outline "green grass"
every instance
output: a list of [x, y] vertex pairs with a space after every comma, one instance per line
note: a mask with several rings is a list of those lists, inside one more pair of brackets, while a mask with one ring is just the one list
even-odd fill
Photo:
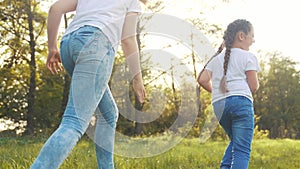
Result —
[[[130, 158], [115, 156], [115, 168], [118, 169], [217, 169], [227, 144], [227, 141], [213, 142], [207, 142], [203, 144], [200, 144], [198, 139], [186, 139], [170, 150], [160, 155], [148, 158]], [[253, 145], [250, 162], [249, 169], [300, 169], [300, 140], [291, 140], [287, 139], [281, 140], [272, 140], [265, 139], [261, 140], [254, 140]], [[36, 157], [45, 140], [46, 139], [41, 139], [17, 138], [19, 139], [10, 138], [8, 139], [0, 139], [0, 169], [27, 169]], [[77, 145], [62, 165], [60, 169], [96, 169], [97, 167], [93, 142], [84, 138]]]

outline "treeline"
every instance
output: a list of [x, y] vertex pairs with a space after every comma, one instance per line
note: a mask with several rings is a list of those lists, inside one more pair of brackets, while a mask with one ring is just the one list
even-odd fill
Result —
[[262, 58], [269, 58], [269, 62], [264, 62], [261, 64], [262, 70], [259, 74], [260, 88], [255, 95], [255, 111], [258, 116], [257, 124], [259, 127], [259, 129], [268, 130], [270, 138], [300, 138], [300, 129], [299, 125], [300, 117], [300, 103], [299, 105], [300, 97], [300, 75], [299, 68], [297, 69], [298, 64], [292, 60], [287, 57], [282, 56], [282, 54], [276, 52], [274, 53], [270, 53], [260, 56]]
[[[70, 77], [64, 72], [57, 76], [52, 75], [46, 70], [45, 61], [47, 54], [45, 32], [46, 18], [47, 14], [40, 9], [42, 1], [34, 0], [19, 1], [11, 0], [1, 0], [0, 5], [1, 10], [0, 17], [0, 49], [1, 53], [0, 80], [0, 123], [5, 123], [9, 130], [5, 132], [21, 133], [19, 135], [36, 135], [40, 133], [48, 135], [59, 125], [66, 103], [69, 87]], [[117, 129], [120, 133], [130, 136], [148, 136], [170, 132], [189, 132], [189, 137], [197, 137], [201, 134], [203, 125], [207, 122], [208, 116], [211, 111], [210, 94], [197, 87], [195, 78], [200, 69], [200, 65], [206, 61], [197, 59], [193, 51], [181, 58], [177, 62], [170, 58], [167, 66], [162, 69], [156, 69], [160, 66], [153, 61], [154, 55], [142, 51], [145, 46], [144, 37], [138, 35], [143, 71], [143, 76], [148, 96], [146, 103], [142, 105], [137, 102], [131, 87], [130, 74], [125, 63], [125, 59], [121, 50], [117, 53], [113, 75], [109, 84], [116, 100], [120, 113]], [[260, 90], [255, 94], [256, 130], [268, 133], [269, 138], [300, 138], [300, 105], [296, 102], [300, 100], [299, 71], [296, 67], [297, 63], [277, 52], [258, 52], [257, 56], [261, 62], [262, 71], [259, 72]], [[202, 20], [193, 19], [189, 22], [208, 36], [221, 36], [222, 30], [216, 25], [208, 25]], [[225, 136], [219, 128], [213, 133], [212, 138], [224, 138]], [[150, 9], [161, 9], [161, 3], [151, 4]], [[193, 68], [184, 72], [182, 66]], [[65, 27], [69, 21], [65, 16]], [[143, 30], [143, 25], [139, 25], [139, 31]], [[149, 114], [145, 120], [143, 113]], [[163, 51], [159, 57], [165, 57]], [[184, 120], [178, 122], [179, 117]], [[190, 121], [192, 124], [183, 124]], [[192, 125], [191, 130], [187, 125]], [[178, 82], [178, 77], [182, 79]]]

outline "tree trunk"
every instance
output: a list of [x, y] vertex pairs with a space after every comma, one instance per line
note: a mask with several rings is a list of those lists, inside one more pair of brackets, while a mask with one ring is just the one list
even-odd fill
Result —
[[[193, 74], [195, 79], [197, 79], [198, 74], [197, 76], [196, 64], [196, 61], [195, 56], [196, 58], [194, 51], [194, 43], [192, 43], [192, 54], [193, 70]], [[198, 111], [198, 116], [200, 116], [201, 112], [201, 107], [200, 92], [200, 86], [197, 85], [196, 88], [197, 103]], [[193, 41], [193, 34], [191, 34], [191, 41]]]
[[[140, 54], [141, 50], [141, 46], [140, 31], [141, 31], [140, 26], [140, 22], [138, 22], [137, 25], [137, 33], [136, 38], [137, 36], [137, 41], [139, 52]], [[142, 123], [136, 122], [135, 123], [135, 135], [140, 135], [142, 132]], [[135, 108], [136, 110], [134, 111], [142, 111], [142, 105], [138, 100], [137, 96], [135, 94]], [[140, 117], [141, 118], [139, 113], [135, 113], [135, 119], [138, 121], [140, 121]]]
[[173, 65], [171, 65], [171, 74], [172, 82], [171, 86], [172, 86], [173, 97], [173, 101], [175, 105], [176, 112], [178, 113], [179, 111], [179, 105], [180, 107], [179, 102], [179, 100], [177, 96], [175, 85], [174, 74]]
[[[135, 135], [139, 135], [142, 134], [142, 123], [136, 122], [135, 123]], [[134, 111], [142, 111], [142, 105], [138, 100], [137, 96], [135, 94], [135, 108], [136, 110]], [[135, 113], [136, 117], [136, 121], [141, 121], [141, 117], [139, 116], [141, 116], [139, 113]]]
[[33, 134], [34, 132], [35, 127], [34, 122], [34, 113], [35, 115], [34, 108], [35, 99], [36, 85], [36, 71], [35, 52], [35, 44], [36, 46], [33, 30], [34, 32], [33, 23], [33, 15], [31, 9], [31, 0], [28, 0], [28, 4], [27, 13], [28, 19], [29, 35], [30, 39], [29, 43], [30, 47], [30, 60], [29, 64], [30, 70], [30, 80], [28, 96], [28, 106], [27, 121], [26, 134]]

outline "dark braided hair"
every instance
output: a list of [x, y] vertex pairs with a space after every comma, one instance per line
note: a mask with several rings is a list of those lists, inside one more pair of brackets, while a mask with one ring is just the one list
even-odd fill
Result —
[[224, 37], [223, 37], [226, 49], [224, 58], [224, 62], [223, 67], [224, 71], [223, 76], [220, 83], [220, 89], [222, 93], [228, 92], [227, 86], [226, 83], [226, 78], [230, 56], [232, 46], [235, 40], [237, 33], [241, 31], [247, 35], [250, 32], [251, 28], [251, 24], [249, 21], [242, 19], [238, 19], [233, 22], [229, 24], [224, 34]]

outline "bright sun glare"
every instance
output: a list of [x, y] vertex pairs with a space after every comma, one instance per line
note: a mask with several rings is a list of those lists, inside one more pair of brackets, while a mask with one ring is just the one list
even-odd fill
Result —
[[248, 20], [254, 25], [256, 43], [250, 48], [255, 51], [260, 50], [270, 52], [275, 51], [282, 52], [283, 55], [290, 57], [294, 60], [300, 62], [300, 52], [298, 49], [298, 41], [300, 38], [300, 34], [296, 33], [300, 30], [300, 25], [298, 17], [300, 14], [296, 0], [276, 0], [278, 1], [270, 0], [227, 0], [225, 3], [224, 0], [164, 0], [165, 8], [162, 12], [179, 17], [184, 19], [193, 17], [194, 18], [204, 18], [207, 22], [220, 25], [224, 30], [228, 24], [234, 20], [239, 18]]

